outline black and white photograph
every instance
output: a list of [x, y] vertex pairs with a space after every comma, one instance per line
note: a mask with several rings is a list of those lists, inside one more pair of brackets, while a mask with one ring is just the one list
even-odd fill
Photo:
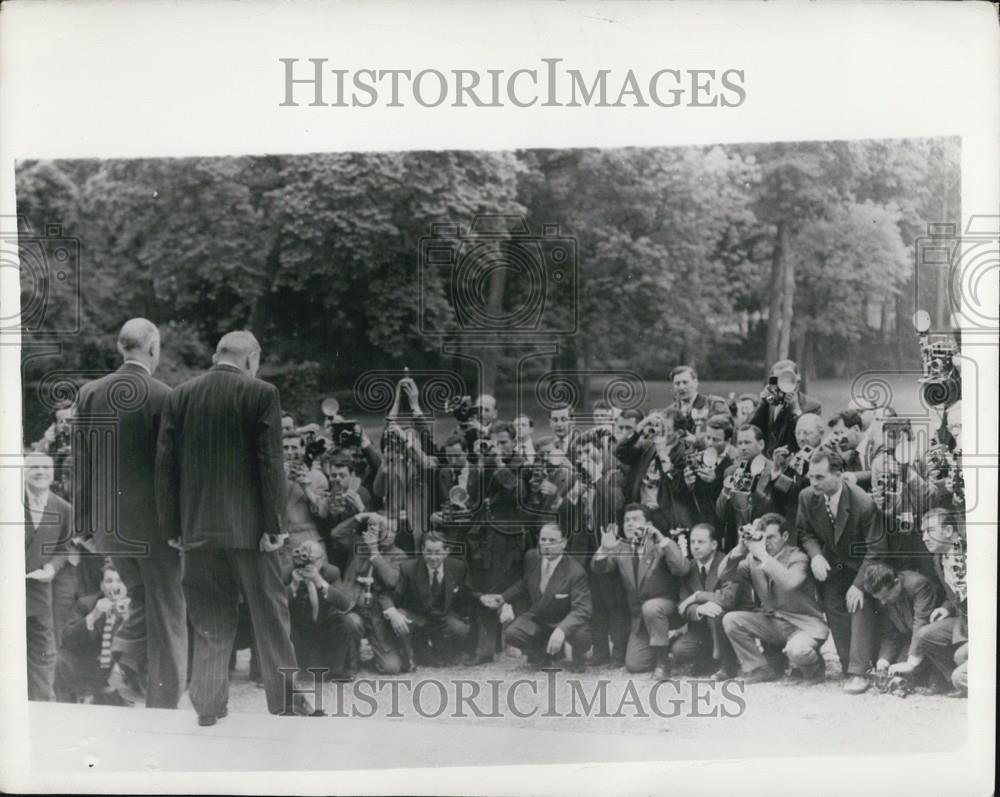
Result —
[[[628, 773], [628, 766], [749, 759], [757, 774], [672, 787], [687, 793], [859, 793], [890, 782], [901, 757], [961, 756], [992, 731], [995, 665], [997, 247], [996, 174], [974, 194], [968, 164], [982, 144], [958, 127], [909, 133], [805, 135], [724, 131], [726, 113], [754, 100], [753, 72], [725, 59], [658, 71], [536, 56], [522, 67], [380, 72], [293, 48], [269, 61], [268, 114], [401, 107], [399, 120], [446, 105], [511, 117], [535, 101], [564, 111], [714, 108], [712, 121], [682, 142], [568, 137], [566, 143], [430, 145], [397, 129], [394, 146], [247, 146], [196, 154], [9, 148], [11, 189], [2, 219], [5, 561], [23, 530], [25, 603], [19, 604], [20, 562], [5, 563], [4, 663], [17, 707], [22, 791], [42, 772], [66, 789], [300, 793], [572, 793], [575, 779], [530, 774], [612, 765], [581, 791], [666, 793], [670, 782]], [[955, 794], [978, 794], [992, 769], [954, 773]], [[813, 782], [781, 782], [779, 768], [811, 760]], [[251, 780], [166, 780], [180, 772], [238, 775]], [[146, 785], [88, 777], [154, 773]]]

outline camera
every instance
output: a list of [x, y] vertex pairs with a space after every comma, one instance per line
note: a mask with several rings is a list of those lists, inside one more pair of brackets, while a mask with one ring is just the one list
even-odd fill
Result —
[[899, 474], [894, 471], [887, 471], [876, 478], [876, 487], [882, 491], [885, 495], [893, 496], [899, 494]]
[[479, 438], [473, 443], [472, 450], [476, 457], [481, 458], [495, 454], [496, 450], [496, 446], [494, 442], [487, 438]]
[[455, 396], [447, 400], [445, 407], [445, 411], [451, 414], [459, 424], [466, 424], [477, 414], [477, 410], [472, 406], [471, 396]]
[[764, 397], [764, 401], [769, 405], [776, 406], [784, 404], [785, 400], [785, 396], [778, 386], [778, 378], [773, 376], [768, 379], [766, 387], [767, 392]]
[[961, 399], [961, 379], [959, 369], [955, 362], [955, 358], [958, 353], [958, 347], [953, 340], [942, 339], [931, 341], [929, 332], [931, 324], [930, 315], [925, 310], [919, 310], [914, 314], [913, 323], [918, 335], [921, 357], [923, 375], [918, 381], [921, 386], [921, 398], [927, 406], [937, 408], [950, 406]]
[[[478, 215], [466, 233], [457, 223], [433, 223], [429, 234], [419, 241], [420, 332], [433, 335], [463, 333], [467, 334], [502, 333], [506, 335], [572, 334], [577, 331], [578, 280], [577, 275], [577, 244], [574, 238], [560, 235], [558, 225], [545, 224], [540, 235], [533, 233], [524, 217], [513, 215]], [[492, 274], [499, 269], [510, 271], [509, 283], [527, 286], [513, 306], [497, 308], [491, 304], [488, 287]], [[442, 320], [439, 310], [442, 284], [449, 301], [448, 312]], [[552, 308], [570, 308], [570, 313], [552, 312]]]
[[334, 447], [340, 448], [351, 448], [360, 447], [362, 443], [362, 435], [360, 425], [357, 421], [351, 420], [344, 421], [335, 421], [330, 424], [330, 432]]
[[764, 537], [763, 532], [753, 523], [740, 526], [739, 535], [744, 543], [761, 541]]

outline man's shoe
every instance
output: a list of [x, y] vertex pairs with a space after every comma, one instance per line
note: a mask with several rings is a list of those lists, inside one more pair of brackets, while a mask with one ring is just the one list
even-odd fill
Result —
[[218, 714], [210, 715], [198, 715], [198, 725], [203, 727], [214, 726], [218, 720], [224, 718], [228, 715], [228, 707], [224, 707]]
[[581, 659], [571, 659], [567, 666], [567, 671], [577, 674], [585, 672], [586, 668], [586, 662]]
[[301, 694], [296, 694], [293, 698], [292, 711], [291, 713], [296, 716], [303, 716], [307, 717], [324, 716], [324, 711], [314, 708], [311, 702]]
[[734, 679], [737, 675], [724, 668], [720, 668], [709, 676], [710, 679], [716, 681], [725, 681]]
[[670, 669], [668, 665], [663, 663], [659, 663], [655, 667], [652, 674], [653, 680], [660, 681], [665, 681], [670, 680]]
[[601, 653], [592, 655], [590, 661], [591, 666], [596, 667], [607, 666], [610, 662], [610, 656], [606, 653]]
[[774, 670], [770, 667], [765, 666], [757, 669], [746, 675], [743, 680], [745, 685], [776, 681], [778, 677]]
[[870, 680], [862, 676], [858, 675], [854, 675], [844, 684], [843, 691], [849, 694], [862, 694], [870, 688]]
[[610, 665], [613, 668], [619, 669], [625, 667], [625, 658], [624, 654], [616, 654], [618, 653], [612, 655]]

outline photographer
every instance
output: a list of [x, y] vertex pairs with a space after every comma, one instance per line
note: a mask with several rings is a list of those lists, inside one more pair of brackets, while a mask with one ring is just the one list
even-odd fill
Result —
[[568, 463], [555, 447], [555, 437], [546, 437], [539, 441], [534, 464], [526, 469], [527, 475], [522, 503], [523, 507], [531, 514], [542, 516], [554, 513], [561, 504], [565, 495], [575, 481]]
[[72, 423], [77, 411], [70, 401], [60, 401], [53, 410], [51, 423], [40, 440], [33, 445], [32, 450], [52, 456], [55, 476], [51, 488], [54, 493], [65, 500], [72, 501], [72, 470], [71, 465]]
[[333, 673], [351, 677], [356, 671], [355, 663], [361, 638], [367, 638], [373, 652], [375, 668], [381, 674], [394, 675], [403, 671], [404, 665], [394, 634], [379, 604], [380, 594], [393, 591], [399, 581], [401, 564], [407, 556], [395, 545], [396, 527], [392, 520], [374, 512], [364, 512], [347, 519], [332, 530], [330, 540], [346, 563], [341, 580], [328, 591], [328, 599], [336, 607], [331, 621], [334, 631]]
[[941, 426], [931, 447], [926, 453], [923, 468], [926, 474], [929, 506], [933, 508], [939, 507], [956, 512], [965, 512], [964, 479], [961, 460], [962, 448], [962, 429], [961, 402], [957, 402], [944, 411]]
[[860, 449], [864, 444], [861, 416], [858, 412], [851, 410], [844, 410], [835, 414], [827, 423], [830, 431], [826, 445], [839, 453], [844, 463], [844, 475], [847, 480], [866, 489], [870, 486], [870, 472], [864, 471]]
[[600, 545], [593, 558], [592, 568], [595, 573], [620, 576], [631, 618], [625, 654], [625, 668], [632, 673], [653, 671], [655, 680], [664, 680], [670, 677], [669, 651], [671, 624], [678, 625], [676, 610], [678, 602], [680, 580], [686, 577], [691, 567], [686, 550], [652, 524], [647, 509], [637, 503], [624, 506], [623, 517], [623, 538], [618, 538], [618, 526], [613, 522], [602, 529]]
[[673, 369], [670, 374], [674, 397], [673, 408], [677, 410], [677, 427], [693, 434], [701, 433], [707, 420], [710, 416], [729, 412], [728, 405], [724, 398], [700, 393], [697, 372], [692, 366], [682, 365]]
[[[521, 577], [524, 553], [527, 547], [524, 512], [520, 504], [522, 460], [514, 452], [514, 431], [511, 425], [503, 421], [494, 421], [491, 438], [480, 446], [480, 456], [477, 465], [483, 486], [482, 507], [472, 522], [465, 540], [470, 586], [474, 596], [502, 593]], [[480, 601], [474, 613], [475, 662], [480, 663], [491, 661], [499, 648], [500, 628], [495, 609]]]
[[737, 544], [739, 528], [773, 510], [773, 503], [770, 498], [768, 477], [772, 468], [771, 463], [763, 453], [764, 444], [762, 432], [754, 425], [748, 424], [736, 430], [737, 461], [726, 470], [722, 487], [715, 504], [715, 509], [719, 522], [724, 551], [729, 551]]
[[495, 397], [484, 393], [473, 403], [468, 396], [458, 397], [449, 402], [447, 409], [452, 413], [458, 423], [458, 427], [454, 433], [460, 435], [465, 438], [469, 458], [474, 462], [477, 458], [478, 441], [488, 440], [497, 417], [497, 407]]
[[468, 459], [465, 437], [454, 433], [444, 443], [444, 461], [437, 461], [435, 465], [435, 479], [436, 493], [433, 505], [438, 508], [431, 516], [431, 527], [442, 534], [452, 546], [464, 546], [466, 534], [473, 515], [480, 507], [482, 488], [482, 470], [472, 466]]
[[925, 545], [932, 553], [937, 582], [942, 587], [945, 598], [941, 604], [931, 612], [927, 624], [914, 634], [915, 648], [905, 662], [889, 665], [890, 674], [910, 674], [927, 658], [943, 678], [954, 686], [956, 697], [967, 693], [968, 626], [966, 540], [962, 516], [949, 513], [940, 508], [931, 509], [923, 519], [923, 537]]
[[690, 498], [683, 483], [683, 472], [685, 464], [685, 435], [674, 426], [679, 415], [676, 409], [669, 408], [661, 412], [652, 412], [637, 424], [635, 431], [617, 444], [615, 453], [620, 462], [629, 469], [624, 491], [626, 503], [640, 503], [657, 515], [656, 523], [666, 528], [691, 527], [692, 513], [689, 504]]
[[[559, 509], [559, 526], [567, 532], [566, 555], [574, 557], [587, 573], [592, 600], [591, 634], [593, 645], [593, 664], [598, 665], [612, 661], [619, 666], [624, 664], [628, 629], [626, 601], [619, 578], [597, 572], [592, 567], [592, 558], [598, 547], [601, 530], [617, 522], [624, 504], [620, 473], [616, 470], [604, 471], [600, 443], [607, 437], [592, 431], [576, 436], [571, 455], [576, 468], [574, 481]], [[609, 636], [615, 655], [613, 659]]]
[[328, 516], [328, 492], [326, 477], [308, 467], [304, 460], [303, 438], [296, 432], [285, 433], [282, 439], [286, 485], [286, 506], [284, 532], [288, 535], [283, 556], [306, 540], [320, 541], [321, 537], [316, 520]]
[[92, 702], [96, 704], [126, 706], [132, 703], [118, 692], [122, 680], [112, 653], [112, 647], [116, 636], [129, 613], [129, 600], [125, 586], [114, 568], [108, 566], [103, 572], [99, 593], [79, 597], [76, 604], [73, 617], [63, 629], [61, 646], [56, 663], [56, 690], [60, 702]]
[[732, 440], [734, 431], [729, 414], [717, 414], [710, 417], [706, 424], [704, 437], [705, 449], [700, 451], [694, 450], [689, 453], [695, 458], [693, 462], [689, 461], [684, 470], [684, 483], [690, 493], [694, 511], [694, 520], [698, 523], [719, 524], [719, 518], [716, 513], [716, 503], [723, 487], [723, 483], [726, 472], [734, 464]]
[[371, 494], [361, 483], [355, 472], [355, 461], [347, 452], [340, 450], [324, 455], [321, 462], [329, 484], [327, 499], [328, 512], [325, 525], [329, 529], [360, 512], [370, 511], [373, 507]]
[[940, 601], [935, 583], [920, 573], [909, 570], [894, 570], [886, 564], [874, 563], [866, 570], [863, 589], [879, 603], [880, 643], [876, 666], [876, 670], [888, 670], [890, 666], [915, 657], [918, 649], [918, 635], [921, 628], [928, 624], [930, 616]]
[[321, 410], [324, 416], [324, 428], [328, 442], [324, 450], [320, 451], [321, 456], [342, 453], [348, 455], [353, 460], [352, 473], [361, 479], [362, 484], [369, 494], [373, 491], [374, 479], [382, 463], [381, 453], [371, 440], [359, 422], [346, 420], [340, 413], [340, 404], [335, 398], [326, 398], [321, 405]]
[[549, 420], [550, 429], [555, 439], [555, 446], [568, 455], [574, 439], [573, 407], [569, 403], [550, 409]]
[[530, 465], [534, 463], [536, 452], [533, 436], [534, 426], [534, 421], [528, 416], [523, 414], [516, 417], [513, 423], [516, 437], [515, 442], [515, 451], [518, 455], [526, 464]]
[[760, 402], [750, 422], [763, 432], [765, 441], [764, 452], [768, 457], [777, 446], [793, 447], [795, 440], [794, 430], [799, 416], [809, 413], [822, 414], [821, 403], [799, 391], [800, 379], [797, 365], [792, 360], [781, 360], [772, 365], [770, 383], [760, 392]]
[[[397, 544], [409, 553], [415, 553], [419, 548], [420, 537], [430, 528], [430, 516], [433, 510], [435, 461], [429, 423], [420, 407], [416, 383], [408, 376], [397, 382], [395, 401], [386, 418], [387, 428], [382, 440], [385, 457], [374, 482], [373, 494], [388, 517], [399, 523]], [[407, 397], [411, 413], [401, 418], [400, 407], [402, 395]]]
[[794, 525], [799, 493], [809, 485], [808, 475], [809, 461], [812, 452], [822, 445], [825, 428], [821, 417], [813, 412], [799, 417], [795, 425], [795, 443], [791, 447], [782, 445], [772, 451], [772, 467], [769, 475], [770, 487], [770, 495], [775, 511], [783, 515], [793, 531], [793, 536], [789, 538], [795, 545]]
[[[779, 646], [791, 665], [809, 682], [822, 682], [825, 678], [825, 663], [818, 650], [829, 635], [810, 575], [808, 555], [798, 548], [787, 544], [788, 532], [782, 517], [776, 513], [768, 513], [742, 532], [737, 545], [729, 554], [728, 566], [753, 589], [761, 605], [753, 611], [731, 611], [722, 617], [723, 628], [739, 659], [747, 684], [776, 680], [779, 676], [767, 655], [767, 649]], [[766, 652], [758, 650], [758, 640]]]
[[882, 514], [882, 524], [887, 540], [887, 557], [897, 569], [915, 570], [932, 579], [934, 575], [932, 558], [923, 541], [921, 534], [921, 517], [926, 510], [928, 495], [926, 482], [908, 460], [912, 442], [908, 421], [887, 422], [883, 429], [883, 444], [879, 445], [871, 462], [871, 498]]

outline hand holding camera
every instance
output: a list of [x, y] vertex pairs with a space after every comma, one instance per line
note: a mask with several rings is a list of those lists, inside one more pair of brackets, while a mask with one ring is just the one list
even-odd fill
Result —
[[606, 551], [610, 551], [616, 547], [618, 542], [618, 529], [616, 523], [610, 523], [602, 530], [600, 547]]

